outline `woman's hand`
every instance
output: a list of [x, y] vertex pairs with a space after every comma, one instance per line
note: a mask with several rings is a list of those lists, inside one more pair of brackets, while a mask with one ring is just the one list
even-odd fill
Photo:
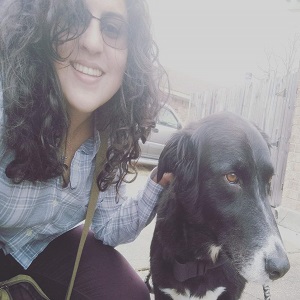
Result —
[[[161, 179], [158, 183], [159, 184], [164, 187], [171, 183], [173, 181], [174, 177], [172, 173], [164, 173]], [[153, 179], [157, 184], [157, 176], [155, 175]]]

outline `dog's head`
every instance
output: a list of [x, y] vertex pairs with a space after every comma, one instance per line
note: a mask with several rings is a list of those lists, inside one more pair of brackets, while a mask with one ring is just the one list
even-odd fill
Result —
[[214, 245], [211, 245], [216, 256], [216, 249], [223, 251], [229, 257], [236, 269], [246, 280], [264, 283], [279, 278], [289, 270], [289, 264], [269, 202], [271, 177], [275, 174], [271, 160], [269, 147], [265, 137], [255, 126], [237, 115], [230, 113], [220, 113], [205, 118], [198, 123], [194, 123], [172, 137], [161, 154], [158, 169], [158, 180], [165, 171], [174, 173], [173, 191], [182, 208], [183, 217], [188, 223], [206, 227], [209, 235], [215, 237]]

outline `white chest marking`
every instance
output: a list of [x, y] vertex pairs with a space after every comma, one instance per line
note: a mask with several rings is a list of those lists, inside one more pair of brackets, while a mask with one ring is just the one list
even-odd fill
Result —
[[176, 290], [167, 288], [165, 289], [161, 289], [164, 293], [168, 295], [174, 300], [217, 300], [220, 295], [226, 290], [225, 287], [219, 287], [212, 291], [207, 291], [207, 293], [202, 297], [191, 296], [190, 292], [187, 290], [185, 290], [185, 294], [178, 294]]

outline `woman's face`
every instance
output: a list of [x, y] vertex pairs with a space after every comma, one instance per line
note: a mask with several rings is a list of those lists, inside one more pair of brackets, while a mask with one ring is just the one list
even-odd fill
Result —
[[[124, 49], [116, 49], [108, 45], [104, 42], [100, 27], [105, 35], [104, 26], [107, 31], [107, 35], [111, 35], [114, 40], [115, 19], [119, 25], [119, 19], [127, 21], [127, 13], [125, 0], [86, 0], [87, 8], [93, 17], [91, 18], [87, 29], [80, 37], [73, 41], [66, 42], [57, 49], [61, 57], [68, 58], [63, 62], [55, 62], [55, 68], [57, 72], [67, 104], [69, 113], [81, 113], [90, 114], [109, 100], [111, 99], [121, 86], [127, 60], [127, 47]], [[101, 27], [99, 19], [105, 20], [101, 22]]]

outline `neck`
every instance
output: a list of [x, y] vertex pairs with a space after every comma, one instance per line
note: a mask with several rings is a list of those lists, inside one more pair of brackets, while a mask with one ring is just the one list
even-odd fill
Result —
[[89, 113], [79, 113], [71, 109], [68, 109], [68, 113], [70, 122], [69, 125], [67, 133], [67, 139], [72, 139], [79, 135], [82, 135], [83, 132], [88, 132], [86, 131], [92, 132], [93, 120], [93, 114]]
[[223, 255], [220, 255], [218, 259], [216, 261], [208, 260], [210, 261], [199, 260], [201, 259], [196, 259], [183, 263], [182, 263], [177, 260], [174, 261], [173, 266], [173, 274], [176, 280], [183, 282], [189, 279], [200, 276], [204, 276], [208, 270], [215, 269], [225, 264], [228, 260], [227, 256]]
[[70, 123], [64, 140], [63, 145], [62, 151], [65, 158], [64, 164], [70, 166], [72, 160], [74, 155], [77, 150], [86, 140], [92, 136], [93, 132], [93, 115], [91, 114], [87, 115], [69, 114], [70, 119]]
[[68, 112], [70, 123], [66, 135], [62, 144], [62, 155], [65, 167], [66, 167], [63, 176], [63, 186], [67, 186], [69, 182], [70, 178], [70, 166], [73, 158], [77, 150], [86, 140], [92, 136], [93, 132], [93, 113], [79, 113], [69, 107]]

